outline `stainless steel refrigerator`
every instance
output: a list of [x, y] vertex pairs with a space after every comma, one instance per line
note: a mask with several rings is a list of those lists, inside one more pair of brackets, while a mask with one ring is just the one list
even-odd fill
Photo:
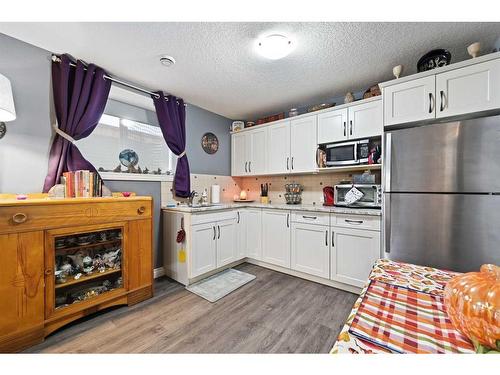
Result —
[[388, 257], [394, 260], [464, 272], [478, 270], [481, 264], [488, 263], [500, 264], [500, 115], [452, 122], [409, 127], [384, 133], [384, 246]]

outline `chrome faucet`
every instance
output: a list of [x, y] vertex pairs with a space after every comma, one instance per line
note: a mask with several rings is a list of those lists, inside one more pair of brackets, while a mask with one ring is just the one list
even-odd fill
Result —
[[193, 206], [193, 202], [194, 198], [198, 197], [198, 193], [194, 190], [193, 190], [190, 195], [188, 199], [188, 205], [192, 207]]

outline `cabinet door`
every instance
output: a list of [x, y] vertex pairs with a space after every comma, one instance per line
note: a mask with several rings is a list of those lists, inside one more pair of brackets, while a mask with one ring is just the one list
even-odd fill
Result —
[[229, 264], [237, 260], [237, 251], [236, 220], [224, 220], [226, 221], [217, 222], [217, 267], [221, 267], [225, 265]]
[[317, 143], [320, 144], [340, 141], [348, 139], [347, 134], [347, 128], [348, 110], [346, 107], [345, 109], [337, 110], [320, 114], [318, 116], [318, 139]]
[[436, 103], [435, 92], [435, 75], [426, 77], [398, 84], [384, 88], [383, 94], [384, 110], [384, 124], [385, 126], [431, 119], [435, 118]]
[[292, 223], [292, 233], [291, 268], [298, 271], [325, 278], [329, 278], [330, 266], [330, 234], [329, 227], [317, 225], [300, 223]]
[[290, 121], [285, 121], [268, 127], [267, 144], [267, 154], [268, 158], [267, 173], [271, 174], [286, 173], [290, 170]]
[[232, 176], [241, 176], [247, 174], [247, 166], [248, 160], [246, 159], [247, 155], [246, 145], [247, 143], [247, 133], [243, 133], [239, 134], [233, 134], [231, 137], [231, 172]]
[[380, 232], [372, 231], [332, 227], [332, 231], [331, 258], [331, 268], [330, 279], [359, 287], [363, 287], [368, 278], [370, 272], [374, 263], [380, 256]]
[[246, 256], [258, 260], [262, 260], [262, 211], [259, 209], [247, 209], [245, 213], [246, 223]]
[[250, 154], [248, 160], [248, 174], [253, 175], [260, 175], [266, 173], [267, 163], [267, 127], [262, 129], [255, 130], [248, 133], [250, 146]]
[[373, 137], [382, 135], [383, 129], [382, 100], [378, 100], [366, 103], [349, 107], [349, 113], [348, 117], [349, 121], [348, 131], [349, 139], [356, 139]]
[[238, 210], [237, 213], [236, 225], [237, 249], [237, 259], [242, 259], [246, 257], [246, 249], [247, 233], [246, 225], [247, 221], [246, 210]]
[[490, 110], [500, 108], [500, 60], [494, 60], [442, 73], [436, 76], [436, 90], [437, 100], [436, 117], [440, 118], [445, 117]]
[[262, 260], [269, 263], [287, 268], [290, 268], [290, 213], [286, 211], [274, 210], [262, 210], [262, 237], [263, 255]]
[[128, 230], [126, 249], [129, 249], [127, 256], [128, 260], [128, 279], [129, 289], [132, 290], [147, 286], [151, 286], [153, 283], [153, 274], [152, 237], [152, 222], [149, 218], [144, 220], [139, 220], [129, 221], [127, 226]]
[[[2, 262], [0, 274], [0, 352], [15, 351], [24, 349], [26, 342], [41, 341], [43, 337], [43, 332], [38, 332], [38, 341], [30, 330], [43, 327], [44, 317], [44, 233], [40, 231], [0, 235], [0, 247], [2, 255]], [[15, 336], [26, 330], [26, 341], [7, 338]], [[49, 274], [53, 276], [53, 269], [48, 269]]]
[[191, 235], [192, 239], [192, 248], [190, 253], [191, 257], [190, 262], [190, 278], [192, 278], [215, 269], [217, 263], [216, 250], [217, 232], [216, 223], [208, 223], [206, 224], [201, 224], [192, 226], [192, 231]]
[[314, 115], [299, 119], [291, 120], [290, 126], [291, 128], [291, 172], [296, 173], [312, 172], [316, 170], [317, 128], [317, 116]]

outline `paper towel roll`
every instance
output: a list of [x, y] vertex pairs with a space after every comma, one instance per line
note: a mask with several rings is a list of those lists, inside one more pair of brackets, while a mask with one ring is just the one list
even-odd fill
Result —
[[220, 203], [220, 186], [218, 185], [212, 185], [211, 188], [211, 203], [215, 204]]

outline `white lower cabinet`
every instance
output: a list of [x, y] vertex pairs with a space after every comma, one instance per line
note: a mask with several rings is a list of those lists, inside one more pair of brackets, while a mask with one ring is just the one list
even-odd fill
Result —
[[238, 259], [242, 259], [246, 257], [247, 245], [246, 246], [247, 240], [247, 211], [243, 209], [237, 211], [236, 228], [237, 256]]
[[262, 210], [262, 241], [263, 253], [262, 260], [268, 263], [287, 268], [290, 268], [290, 224], [291, 216], [289, 211], [275, 210]]
[[329, 226], [326, 226], [293, 222], [292, 227], [291, 256], [291, 269], [324, 278], [329, 278], [330, 264], [330, 233]]
[[258, 260], [262, 260], [262, 209], [245, 209], [244, 218], [246, 221], [246, 227], [245, 225], [246, 232], [245, 236], [246, 238], [245, 249], [245, 253], [247, 257], [252, 258]]
[[216, 223], [207, 223], [205, 224], [192, 225], [191, 236], [192, 243], [190, 257], [190, 277], [192, 278], [213, 270], [217, 268], [216, 237]]
[[331, 263], [330, 272], [330, 279], [336, 281], [359, 287], [363, 287], [367, 280], [370, 272], [374, 263], [380, 256], [380, 232], [376, 231], [338, 227], [332, 227], [332, 238], [330, 259]]
[[225, 220], [217, 223], [217, 244], [216, 248], [217, 258], [217, 267], [221, 267], [231, 263], [238, 259], [237, 244], [237, 233], [236, 235], [237, 225], [236, 220]]

